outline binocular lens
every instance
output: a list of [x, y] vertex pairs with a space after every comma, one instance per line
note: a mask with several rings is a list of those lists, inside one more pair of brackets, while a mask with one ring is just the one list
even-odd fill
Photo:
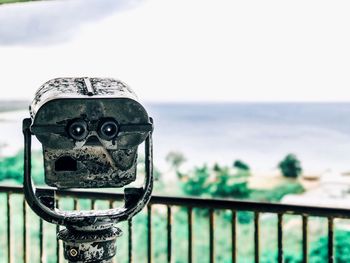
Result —
[[74, 139], [80, 141], [78, 140], [82, 140], [86, 138], [88, 132], [87, 130], [87, 126], [86, 122], [79, 120], [77, 121], [75, 121], [71, 124], [70, 125], [68, 129], [69, 135]]
[[106, 121], [101, 125], [100, 130], [100, 135], [102, 139], [106, 140], [110, 140], [116, 137], [118, 132], [118, 126], [116, 122], [114, 121]]

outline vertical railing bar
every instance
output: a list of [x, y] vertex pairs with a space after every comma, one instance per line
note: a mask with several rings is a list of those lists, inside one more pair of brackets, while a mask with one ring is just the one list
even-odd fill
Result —
[[333, 263], [334, 261], [334, 221], [332, 217], [328, 217], [328, 261], [329, 263]]
[[73, 199], [73, 204], [74, 210], [79, 210], [79, 206], [78, 199], [76, 198]]
[[43, 233], [43, 221], [40, 217], [39, 222], [39, 240], [40, 244], [39, 246], [40, 262], [43, 263], [44, 261], [44, 255], [43, 250], [44, 250]]
[[132, 251], [132, 244], [133, 240], [132, 233], [132, 219], [129, 219], [128, 222], [128, 262], [131, 263], [133, 262]]
[[171, 263], [172, 257], [172, 215], [171, 206], [168, 205], [167, 208], [167, 262], [170, 263]]
[[23, 225], [23, 262], [26, 263], [27, 261], [27, 231], [26, 226], [27, 228], [26, 207], [26, 201], [23, 195], [23, 205], [22, 209]]
[[188, 207], [187, 214], [188, 212], [188, 262], [191, 263], [192, 263], [193, 259], [193, 235], [192, 231], [193, 219], [193, 211], [192, 207]]
[[232, 257], [232, 263], [236, 263], [236, 251], [237, 247], [236, 243], [237, 241], [236, 237], [237, 219], [237, 215], [236, 211], [232, 210], [231, 213], [232, 214], [231, 217], [231, 241], [232, 249], [231, 253]]
[[283, 214], [278, 214], [278, 227], [277, 231], [278, 241], [278, 263], [283, 263]]
[[109, 209], [113, 209], [114, 203], [114, 201], [113, 200], [109, 200]]
[[210, 252], [209, 250], [210, 258], [210, 263], [214, 263], [215, 261], [215, 253], [214, 236], [214, 211], [215, 210], [211, 209], [209, 211], [209, 244]]
[[303, 263], [307, 263], [308, 261], [308, 217], [305, 215], [303, 215], [302, 218], [302, 243], [303, 259]]
[[259, 229], [259, 212], [254, 212], [254, 255], [255, 263], [259, 263]]
[[151, 263], [152, 261], [152, 209], [151, 205], [148, 205], [147, 208], [147, 214], [148, 220], [147, 222], [148, 226], [147, 233], [148, 251], [148, 263]]
[[91, 199], [91, 210], [95, 210], [96, 204], [96, 200], [95, 199]]
[[7, 249], [8, 257], [8, 262], [11, 263], [13, 262], [12, 258], [12, 254], [11, 235], [11, 215], [10, 198], [11, 192], [8, 192], [6, 196], [7, 198], [7, 241], [8, 245]]
[[[58, 224], [56, 226], [56, 262], [59, 263], [60, 263], [60, 241], [57, 236], [57, 235], [60, 230], [60, 228]], [[56, 208], [59, 209], [59, 199], [57, 196], [55, 201], [56, 205]]]

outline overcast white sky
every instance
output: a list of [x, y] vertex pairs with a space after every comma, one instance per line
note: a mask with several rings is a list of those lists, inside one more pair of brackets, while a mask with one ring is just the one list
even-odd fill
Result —
[[187, 0], [158, 0], [136, 1], [88, 0], [73, 0], [67, 1], [39, 2], [0, 6], [0, 73], [1, 98], [31, 99], [36, 89], [48, 79], [63, 76], [102, 76], [118, 78], [131, 86], [143, 101], [167, 102], [202, 101], [350, 101], [350, 1], [313, 1], [307, 0], [277, 1]]

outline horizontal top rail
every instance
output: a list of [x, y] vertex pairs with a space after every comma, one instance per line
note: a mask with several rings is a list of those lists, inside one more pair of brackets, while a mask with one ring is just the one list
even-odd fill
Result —
[[[266, 213], [291, 214], [298, 215], [343, 218], [350, 218], [350, 209], [327, 207], [323, 207], [303, 205], [298, 205], [275, 203], [248, 201], [233, 199], [213, 199], [189, 197], [177, 197], [153, 195], [150, 200], [150, 204], [153, 204], [192, 207], [191, 208], [225, 209], [241, 211], [246, 211]], [[69, 189], [59, 190], [49, 187], [38, 187], [36, 191], [55, 191], [58, 196], [62, 197], [85, 198], [89, 198], [101, 200], [112, 200], [119, 201], [123, 199], [123, 194], [109, 191], [103, 191], [75, 189]], [[2, 192], [19, 194], [23, 194], [23, 187], [21, 186], [0, 185], [0, 193]]]

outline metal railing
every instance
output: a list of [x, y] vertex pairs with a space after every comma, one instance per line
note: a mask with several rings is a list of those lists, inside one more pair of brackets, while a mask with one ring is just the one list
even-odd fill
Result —
[[[193, 262], [193, 210], [200, 208], [208, 209], [209, 213], [208, 215], [209, 253], [209, 262], [215, 262], [215, 231], [214, 227], [215, 215], [215, 211], [220, 210], [227, 210], [231, 211], [231, 227], [230, 231], [231, 241], [231, 262], [237, 262], [237, 213], [241, 211], [248, 211], [253, 212], [254, 216], [253, 224], [254, 228], [254, 262], [260, 262], [259, 243], [260, 245], [260, 215], [263, 213], [272, 213], [277, 215], [277, 262], [284, 262], [283, 225], [283, 220], [285, 215], [297, 215], [301, 217], [302, 221], [302, 258], [303, 262], [308, 262], [308, 224], [310, 216], [322, 217], [327, 219], [328, 225], [327, 233], [328, 239], [328, 262], [334, 262], [334, 218], [350, 218], [350, 210], [346, 209], [281, 204], [277, 203], [252, 202], [248, 201], [232, 200], [207, 199], [184, 197], [152, 196], [151, 200], [147, 207], [147, 262], [153, 262], [152, 256], [153, 252], [152, 240], [153, 236], [152, 227], [152, 207], [155, 205], [161, 205], [166, 206], [166, 237], [167, 241], [166, 246], [166, 258], [167, 262], [172, 262], [173, 258], [172, 231], [173, 207], [178, 206], [182, 207], [186, 209], [187, 217], [188, 245], [187, 250], [188, 262]], [[92, 199], [91, 206], [92, 210], [95, 206], [95, 200], [107, 200], [109, 203], [109, 207], [113, 207], [114, 202], [122, 200], [123, 195], [111, 192], [98, 192], [87, 190], [59, 190], [56, 192], [59, 198], [66, 197], [74, 198], [74, 210], [78, 205], [78, 199], [85, 198]], [[14, 262], [12, 257], [13, 253], [11, 243], [11, 204], [10, 199], [12, 194], [22, 194], [22, 187], [18, 186], [8, 186], [0, 185], [0, 193], [6, 193], [7, 225], [7, 262]], [[27, 208], [23, 198], [23, 262], [28, 262], [27, 255], [28, 244], [27, 235]], [[133, 222], [129, 219], [127, 228], [128, 238], [128, 262], [133, 262], [133, 249], [132, 245], [133, 233]], [[40, 219], [39, 230], [40, 245], [39, 249], [41, 262], [44, 262], [43, 257], [44, 250], [43, 237], [43, 221]], [[60, 255], [60, 242], [57, 242], [56, 250], [57, 258], [57, 262], [61, 262]], [[49, 188], [38, 188], [38, 190], [44, 190]]]

